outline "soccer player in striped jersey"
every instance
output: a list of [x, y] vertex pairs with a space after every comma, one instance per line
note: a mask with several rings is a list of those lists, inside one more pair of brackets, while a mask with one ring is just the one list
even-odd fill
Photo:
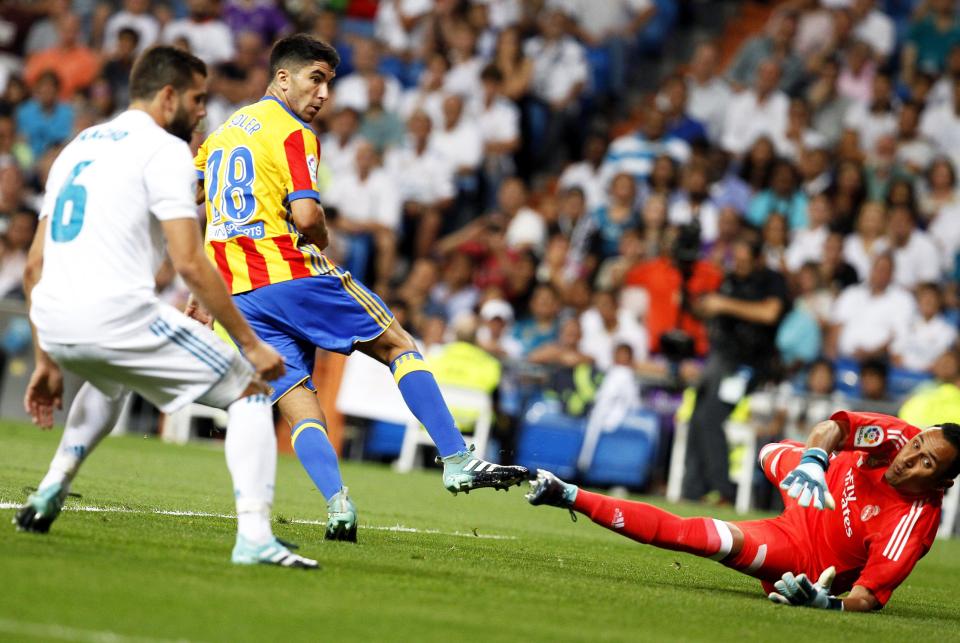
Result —
[[533, 505], [548, 504], [583, 513], [597, 523], [640, 542], [713, 559], [760, 580], [774, 603], [838, 610], [863, 611], [881, 609], [932, 545], [939, 527], [942, 497], [960, 471], [960, 426], [948, 422], [922, 431], [896, 418], [879, 414], [841, 411], [814, 427], [806, 446], [790, 441], [775, 442], [761, 449], [760, 464], [768, 479], [779, 487], [787, 509], [777, 518], [730, 523], [708, 518], [681, 518], [648, 504], [612, 498], [578, 489], [541, 470], [527, 498]]
[[[276, 42], [270, 56], [271, 81], [262, 100], [238, 110], [201, 145], [195, 160], [206, 206], [206, 249], [234, 296], [234, 301], [258, 335], [284, 355], [286, 375], [272, 382], [273, 399], [292, 428], [292, 444], [308, 473], [328, 502], [327, 539], [356, 539], [356, 510], [343, 485], [336, 455], [326, 436], [325, 419], [311, 380], [316, 347], [346, 354], [358, 349], [390, 367], [405, 402], [433, 438], [444, 466], [443, 483], [453, 493], [484, 487], [505, 488], [526, 479], [527, 469], [490, 463], [474, 456], [457, 428], [434, 379], [416, 345], [380, 298], [322, 254], [329, 239], [316, 181], [320, 149], [310, 124], [325, 102], [340, 57], [334, 48], [306, 34], [296, 34]], [[192, 305], [188, 312], [202, 319], [204, 313]]]

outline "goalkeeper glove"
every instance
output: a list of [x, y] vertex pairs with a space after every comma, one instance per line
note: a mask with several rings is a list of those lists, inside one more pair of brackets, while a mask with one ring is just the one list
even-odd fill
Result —
[[798, 504], [803, 507], [808, 507], [812, 503], [818, 509], [834, 509], [835, 502], [827, 487], [824, 475], [829, 465], [829, 457], [824, 449], [816, 448], [808, 448], [804, 453], [799, 465], [784, 478], [780, 485], [782, 489], [787, 490], [789, 497], [798, 499]]
[[777, 591], [769, 594], [768, 598], [774, 603], [793, 606], [802, 606], [822, 609], [843, 610], [843, 604], [841, 599], [829, 594], [829, 590], [836, 574], [835, 567], [831, 566], [822, 573], [817, 583], [812, 584], [804, 573], [797, 576], [790, 572], [785, 573], [774, 585]]

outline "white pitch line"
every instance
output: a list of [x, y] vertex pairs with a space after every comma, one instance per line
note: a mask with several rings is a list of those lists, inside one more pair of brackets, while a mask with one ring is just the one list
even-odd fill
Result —
[[[236, 519], [236, 514], [229, 514], [184, 510], [166, 510], [162, 509], [140, 510], [121, 507], [109, 507], [89, 505], [69, 505], [64, 506], [64, 511], [72, 511], [96, 513], [111, 513], [145, 515], [155, 515], [189, 517], [199, 517], [229, 519]], [[516, 540], [515, 536], [454, 531], [448, 532], [432, 529], [425, 529], [405, 526], [398, 524], [392, 526], [359, 524], [359, 528], [376, 531], [446, 536], [453, 537], [473, 538], [497, 540]], [[316, 525], [325, 526], [325, 521], [302, 519], [287, 519], [288, 522], [295, 524]], [[0, 501], [0, 510], [18, 509], [21, 503]]]
[[83, 629], [54, 624], [31, 623], [0, 618], [0, 633], [36, 638], [42, 640], [51, 640], [74, 641], [82, 643], [179, 643], [188, 640], [183, 638], [178, 640], [149, 638], [134, 636], [128, 636], [113, 632]]

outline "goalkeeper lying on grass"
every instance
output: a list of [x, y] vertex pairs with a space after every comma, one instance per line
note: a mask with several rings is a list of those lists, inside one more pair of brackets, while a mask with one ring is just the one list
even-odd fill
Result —
[[760, 464], [769, 481], [778, 485], [787, 508], [778, 518], [729, 523], [709, 518], [682, 518], [647, 504], [590, 493], [560, 480], [549, 472], [540, 470], [527, 499], [534, 505], [547, 504], [581, 512], [599, 524], [645, 544], [707, 557], [760, 580], [774, 603], [828, 609], [858, 611], [879, 610], [932, 545], [939, 525], [943, 494], [960, 471], [960, 426], [949, 422], [923, 431], [887, 415], [841, 411], [813, 428], [806, 447], [790, 440], [768, 445], [760, 451]]

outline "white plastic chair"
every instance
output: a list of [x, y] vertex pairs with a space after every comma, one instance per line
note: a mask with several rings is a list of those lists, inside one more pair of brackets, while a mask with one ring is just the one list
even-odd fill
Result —
[[[455, 418], [459, 415], [469, 415], [476, 418], [472, 435], [464, 436], [468, 441], [476, 445], [475, 456], [483, 458], [486, 451], [493, 419], [493, 407], [491, 395], [482, 391], [440, 385], [443, 397]], [[417, 419], [413, 419], [407, 422], [400, 454], [393, 467], [399, 472], [409, 472], [419, 465], [418, 453], [421, 446], [434, 447], [433, 441]]]
[[212, 420], [215, 426], [221, 429], [226, 429], [228, 421], [228, 414], [225, 410], [200, 404], [193, 403], [185, 406], [179, 410], [166, 416], [162, 434], [163, 441], [178, 444], [185, 444], [191, 439], [193, 430], [193, 420], [199, 418], [208, 418]]
[[958, 508], [960, 508], [960, 487], [956, 483], [946, 494], [942, 503], [942, 512], [941, 523], [936, 537], [944, 539], [953, 537], [955, 530], [958, 512]]
[[[752, 424], [748, 422], [727, 421], [724, 426], [729, 447], [742, 446], [743, 450], [740, 466], [736, 481], [738, 486], [735, 502], [735, 511], [740, 514], [747, 513], [751, 509], [754, 465], [757, 455], [757, 443], [756, 432]], [[666, 494], [667, 501], [676, 502], [681, 500], [682, 485], [685, 469], [685, 462], [689, 430], [688, 422], [678, 422], [675, 427]]]

